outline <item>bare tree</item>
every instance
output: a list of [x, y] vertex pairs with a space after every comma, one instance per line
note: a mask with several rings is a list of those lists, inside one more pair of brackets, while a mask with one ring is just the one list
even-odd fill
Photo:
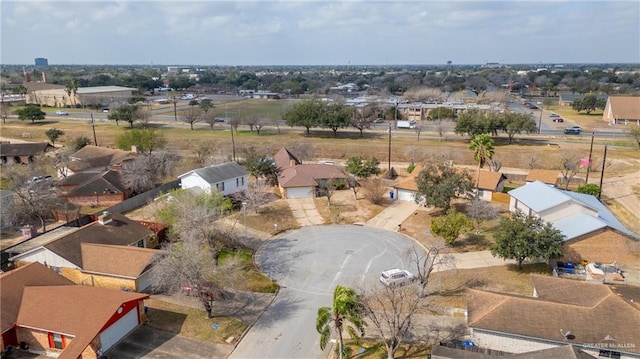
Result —
[[248, 210], [253, 210], [257, 214], [259, 213], [262, 206], [270, 202], [272, 195], [269, 191], [269, 187], [267, 181], [261, 180], [256, 180], [248, 183], [246, 190], [241, 193], [240, 198], [243, 202], [247, 203]]
[[[415, 270], [415, 274], [417, 279], [418, 291], [418, 296], [423, 298], [432, 293], [428, 293], [427, 291], [432, 279], [431, 275], [434, 270], [439, 271], [450, 270], [455, 269], [455, 258], [450, 254], [441, 252], [447, 247], [444, 243], [440, 244], [426, 248], [426, 253], [425, 253], [414, 246], [407, 250], [407, 255], [411, 264]], [[430, 288], [438, 288], [440, 285], [435, 285]]]
[[314, 180], [318, 183], [318, 190], [320, 194], [326, 196], [327, 200], [327, 205], [330, 206], [331, 204], [331, 199], [333, 195], [334, 195], [337, 188], [336, 178], [329, 178], [331, 179], [321, 180], [317, 180], [319, 179]]
[[212, 148], [207, 146], [196, 146], [196, 148], [191, 150], [195, 151], [194, 152], [194, 160], [197, 164], [202, 165], [206, 164], [209, 160], [211, 157], [213, 153]]
[[238, 130], [238, 126], [242, 123], [242, 119], [239, 117], [233, 117], [228, 119], [231, 129], [235, 131], [237, 134]]
[[357, 202], [358, 198], [358, 192], [360, 188], [360, 184], [357, 179], [356, 176], [353, 175], [349, 175], [347, 179], [347, 182], [349, 186], [352, 190], [354, 194], [354, 198]]
[[229, 278], [238, 273], [237, 267], [232, 265], [226, 266], [217, 266], [214, 260], [212, 252], [203, 248], [206, 243], [193, 232], [187, 232], [181, 235], [180, 240], [171, 241], [163, 247], [166, 254], [158, 260], [152, 268], [151, 273], [154, 282], [152, 288], [157, 292], [174, 293], [180, 290], [187, 295], [194, 295], [198, 298], [207, 314], [207, 318], [211, 318], [214, 300], [223, 297], [223, 286], [212, 280], [225, 276]]
[[499, 208], [486, 201], [482, 200], [478, 197], [474, 197], [469, 203], [466, 210], [467, 216], [475, 222], [476, 226], [476, 231], [479, 231], [480, 224], [484, 221], [495, 219], [499, 213]]
[[291, 152], [293, 154], [301, 161], [307, 160], [311, 160], [315, 155], [314, 149], [308, 142], [300, 141], [297, 141], [290, 143], [286, 146]]
[[203, 117], [204, 121], [208, 124], [211, 130], [213, 130], [215, 126], [216, 122], [217, 123], [215, 111], [211, 111], [213, 112], [207, 112]]
[[365, 198], [374, 204], [381, 204], [385, 197], [386, 192], [386, 188], [383, 184], [381, 178], [370, 178], [362, 182], [362, 186], [365, 192]]
[[148, 110], [141, 107], [138, 111], [138, 122], [142, 124], [142, 126], [146, 128], [150, 123], [152, 117], [152, 113]]
[[3, 165], [3, 177], [7, 182], [7, 188], [15, 193], [14, 197], [15, 201], [11, 209], [12, 218], [15, 224], [39, 224], [44, 232], [46, 231], [46, 223], [53, 218], [53, 210], [61, 201], [55, 189], [51, 178], [46, 178], [41, 175], [44, 173], [43, 167], [40, 163], [36, 162], [26, 166], [17, 164], [9, 164]]
[[258, 135], [259, 135], [262, 128], [267, 124], [268, 120], [269, 119], [258, 118], [255, 123], [254, 126], [256, 130]]
[[403, 287], [378, 286], [361, 294], [364, 317], [368, 320], [369, 326], [373, 328], [385, 347], [387, 352], [387, 358], [393, 359], [396, 351], [409, 335], [414, 326], [413, 318], [418, 311], [426, 307], [426, 301], [417, 294], [415, 285], [401, 286]]
[[74, 151], [69, 147], [65, 147], [57, 150], [54, 155], [54, 166], [58, 175], [61, 177], [66, 177], [69, 172], [68, 166], [71, 161], [71, 156]]
[[561, 172], [563, 180], [564, 185], [564, 189], [567, 190], [570, 182], [578, 172], [580, 168], [580, 159], [574, 156], [567, 154], [563, 154], [561, 161]]
[[414, 130], [417, 136], [417, 141], [421, 140], [420, 139], [421, 132], [423, 131], [423, 126], [421, 125], [419, 125], [415, 127]]
[[123, 181], [134, 193], [143, 193], [153, 188], [164, 178], [172, 174], [177, 157], [174, 153], [163, 151], [161, 152], [154, 152], [147, 154], [139, 155], [135, 160], [125, 162], [122, 167], [121, 173]]
[[250, 132], [253, 132], [254, 128], [258, 122], [258, 118], [254, 116], [252, 116], [243, 121], [245, 125], [249, 126], [250, 130]]
[[445, 135], [447, 132], [451, 132], [454, 128], [454, 126], [452, 122], [447, 120], [437, 120], [436, 123], [436, 130], [438, 133], [440, 141], [444, 140]]
[[490, 159], [487, 162], [489, 166], [490, 170], [490, 171], [495, 172], [501, 171], [500, 170], [502, 166], [502, 162], [498, 160], [495, 157]]
[[193, 127], [194, 123], [200, 122], [202, 119], [202, 110], [199, 108], [192, 106], [186, 110], [180, 118], [181, 121], [189, 124], [190, 125], [190, 129], [193, 130]]
[[359, 130], [360, 134], [360, 137], [363, 137], [363, 131], [370, 128], [374, 120], [373, 118], [378, 109], [373, 106], [367, 106], [360, 108], [356, 109], [353, 113], [353, 117], [351, 121], [351, 126]]

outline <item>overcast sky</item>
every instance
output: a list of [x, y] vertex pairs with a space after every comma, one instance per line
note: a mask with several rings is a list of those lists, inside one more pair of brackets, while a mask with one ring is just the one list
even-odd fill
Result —
[[341, 1], [118, 1], [110, 2], [88, 1], [13, 1], [1, 0], [1, 63], [6, 64], [32, 64], [36, 57], [48, 58], [50, 64], [283, 65], [346, 65], [443, 64], [450, 60], [453, 64], [516, 63], [640, 63], [640, 1]]

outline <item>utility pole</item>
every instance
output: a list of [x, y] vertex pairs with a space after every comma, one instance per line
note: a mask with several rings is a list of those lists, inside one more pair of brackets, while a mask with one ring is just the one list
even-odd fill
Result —
[[388, 131], [388, 169], [390, 172], [391, 166], [391, 124], [389, 124]]
[[175, 96], [173, 96], [174, 113], [174, 121], [177, 121], [177, 101]]
[[595, 132], [592, 132], [590, 147], [588, 162], [587, 167], [587, 171], [586, 175], [585, 184], [588, 184], [590, 169], [592, 159], [593, 141], [594, 143]]
[[98, 146], [97, 141], [96, 133], [95, 129], [95, 125], [93, 113], [90, 114], [91, 118], [91, 122], [93, 134], [94, 140], [94, 145], [97, 146]]
[[602, 189], [603, 183], [603, 179], [606, 161], [607, 147], [607, 146], [605, 143], [604, 154], [603, 159], [601, 172], [600, 185], [598, 197], [598, 200], [601, 200]]

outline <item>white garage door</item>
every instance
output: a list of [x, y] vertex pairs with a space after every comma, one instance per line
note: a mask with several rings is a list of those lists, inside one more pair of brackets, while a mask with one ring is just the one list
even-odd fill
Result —
[[299, 198], [311, 198], [313, 197], [312, 192], [312, 187], [293, 187], [287, 189], [287, 198], [292, 198], [290, 199]]
[[400, 188], [397, 193], [398, 197], [398, 200], [406, 201], [411, 202], [415, 202], [415, 195], [413, 191], [401, 190]]
[[132, 330], [138, 325], [138, 312], [136, 308], [133, 308], [130, 312], [126, 314], [119, 320], [113, 324], [108, 328], [100, 334], [100, 338], [102, 345], [102, 350], [105, 351], [111, 347]]

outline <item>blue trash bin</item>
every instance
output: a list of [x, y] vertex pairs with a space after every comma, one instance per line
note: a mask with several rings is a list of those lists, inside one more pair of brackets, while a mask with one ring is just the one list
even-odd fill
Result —
[[393, 199], [394, 197], [394, 193], [395, 192], [391, 191], [389, 193], [390, 198]]

